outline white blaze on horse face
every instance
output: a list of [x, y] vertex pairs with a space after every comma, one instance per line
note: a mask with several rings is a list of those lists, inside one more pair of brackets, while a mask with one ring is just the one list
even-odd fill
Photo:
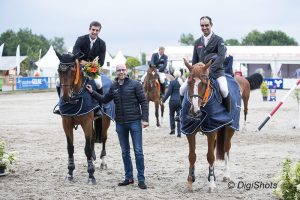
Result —
[[155, 75], [155, 71], [152, 71], [152, 75], [154, 76]]
[[199, 96], [198, 91], [198, 86], [201, 82], [202, 81], [198, 78], [194, 78], [195, 82], [194, 87], [194, 94], [192, 102], [193, 102], [194, 112], [196, 112], [200, 110], [200, 106], [198, 106], [199, 98], [198, 100]]

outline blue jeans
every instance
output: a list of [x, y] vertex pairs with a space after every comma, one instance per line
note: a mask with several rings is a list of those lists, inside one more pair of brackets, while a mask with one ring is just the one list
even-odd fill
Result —
[[144, 172], [144, 158], [142, 144], [142, 127], [141, 120], [137, 120], [137, 121], [122, 124], [116, 123], [116, 131], [118, 134], [118, 136], [122, 152], [122, 156], [125, 172], [125, 178], [126, 180], [133, 179], [133, 168], [130, 153], [129, 132], [130, 134], [132, 139], [133, 147], [135, 155], [137, 172], [137, 177], [139, 182], [144, 181], [145, 181]]

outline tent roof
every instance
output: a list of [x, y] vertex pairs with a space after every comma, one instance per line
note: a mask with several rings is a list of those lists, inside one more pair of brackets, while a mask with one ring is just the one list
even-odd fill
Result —
[[[16, 56], [3, 56], [1, 57], [0, 70], [7, 70], [12, 69], [16, 67]], [[20, 63], [26, 59], [28, 57], [26, 56], [20, 56]]]
[[125, 64], [127, 60], [121, 51], [119, 51], [113, 60], [113, 65], [115, 66], [119, 64]]
[[53, 46], [50, 46], [49, 50], [47, 52], [40, 60], [35, 63], [40, 69], [49, 68], [53, 68], [57, 69], [59, 64], [59, 60], [53, 48]]

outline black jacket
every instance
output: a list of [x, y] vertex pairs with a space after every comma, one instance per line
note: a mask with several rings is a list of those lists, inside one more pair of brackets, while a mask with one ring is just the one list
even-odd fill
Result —
[[76, 53], [82, 52], [84, 55], [84, 57], [80, 59], [87, 61], [93, 61], [98, 55], [99, 57], [99, 61], [100, 66], [103, 66], [105, 60], [106, 46], [105, 42], [102, 39], [98, 38], [96, 40], [91, 50], [90, 49], [90, 39], [88, 34], [86, 35], [80, 36], [76, 41], [75, 45], [73, 49], [73, 54], [78, 54]]
[[164, 54], [159, 58], [159, 53], [154, 53], [153, 55], [152, 53], [151, 61], [151, 65], [156, 65], [157, 69], [158, 67], [159, 72], [165, 72], [166, 70], [168, 60], [168, 56]]
[[170, 103], [180, 104], [180, 95], [179, 91], [180, 89], [180, 85], [178, 81], [178, 78], [175, 78], [177, 79], [171, 81], [168, 87], [168, 90], [163, 100], [164, 103], [169, 97], [170, 96], [171, 96], [169, 102]]
[[148, 122], [149, 111], [148, 104], [147, 100], [146, 100], [142, 86], [140, 83], [127, 77], [124, 81], [124, 85], [120, 85], [116, 80], [110, 88], [109, 92], [104, 96], [94, 91], [92, 95], [94, 98], [103, 103], [106, 103], [114, 99], [115, 107], [115, 114], [116, 116], [115, 121], [121, 124], [125, 123], [129, 123], [138, 120], [142, 120]]
[[224, 70], [223, 64], [225, 59], [226, 49], [223, 39], [213, 33], [206, 47], [204, 44], [204, 40], [203, 36], [196, 40], [195, 43], [194, 47], [192, 63], [193, 65], [199, 62], [203, 62], [204, 64], [205, 57], [209, 54], [214, 53], [218, 54], [215, 60], [211, 66], [210, 67], [210, 76], [215, 79], [225, 75]]

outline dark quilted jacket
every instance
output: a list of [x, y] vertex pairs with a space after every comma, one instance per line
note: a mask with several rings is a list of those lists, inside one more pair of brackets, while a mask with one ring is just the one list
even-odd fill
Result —
[[148, 118], [149, 114], [148, 109], [148, 103], [145, 97], [144, 92], [140, 83], [136, 81], [129, 78], [125, 78], [124, 84], [120, 86], [117, 81], [114, 82], [109, 91], [105, 96], [101, 95], [95, 91], [91, 94], [94, 98], [101, 102], [106, 103], [114, 99], [115, 107], [115, 114], [116, 116], [115, 121], [118, 123], [129, 123], [138, 120], [142, 120], [148, 122]]

